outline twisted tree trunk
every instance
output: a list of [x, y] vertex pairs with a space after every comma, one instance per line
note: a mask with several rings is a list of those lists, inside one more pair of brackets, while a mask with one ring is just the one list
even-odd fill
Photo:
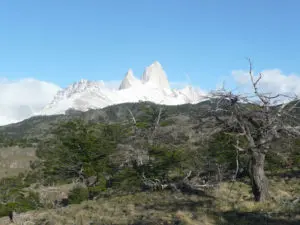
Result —
[[254, 196], [255, 201], [259, 201], [261, 202], [266, 201], [269, 196], [268, 180], [265, 174], [264, 168], [265, 160], [265, 154], [258, 150], [253, 150], [252, 153], [250, 162], [249, 167], [249, 174], [251, 182], [252, 188], [252, 192]]

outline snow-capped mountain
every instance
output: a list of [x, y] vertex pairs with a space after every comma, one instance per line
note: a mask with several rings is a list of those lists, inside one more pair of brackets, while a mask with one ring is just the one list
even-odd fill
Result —
[[188, 103], [197, 103], [205, 98], [205, 93], [198, 89], [188, 86], [181, 90], [171, 89], [167, 76], [160, 63], [156, 61], [145, 69], [140, 80], [134, 76], [133, 71], [129, 69], [119, 87], [119, 89], [114, 89], [106, 87], [104, 82], [100, 81], [93, 81], [81, 80], [58, 92], [50, 104], [47, 105], [39, 114], [45, 115], [58, 114], [64, 114], [68, 109], [72, 108], [76, 110], [85, 111], [91, 109], [102, 108], [111, 105], [128, 102], [149, 101], [162, 104], [171, 105], [176, 105]]
[[147, 67], [146, 68], [141, 79], [143, 83], [151, 83], [157, 87], [162, 88], [170, 89], [169, 81], [168, 80], [167, 76], [160, 63], [156, 61], [154, 63]]

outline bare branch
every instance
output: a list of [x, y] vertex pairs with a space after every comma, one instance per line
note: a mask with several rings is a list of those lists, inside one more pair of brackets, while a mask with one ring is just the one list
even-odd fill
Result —
[[135, 126], [136, 124], [136, 120], [131, 110], [129, 108], [127, 109], [130, 114], [132, 118], [132, 120]]
[[249, 66], [249, 73], [253, 87], [254, 87], [255, 93], [257, 93], [257, 85], [262, 78], [262, 76], [261, 72], [256, 80], [254, 79], [253, 70], [252, 62], [250, 58], [248, 58]]
[[233, 179], [233, 181], [235, 181], [237, 177], [239, 169], [239, 152], [240, 148], [239, 145], [239, 141], [237, 138], [237, 142], [235, 146], [236, 148], [236, 169]]
[[187, 174], [185, 178], [184, 179], [184, 180], [188, 180], [192, 173], [191, 169]]
[[157, 117], [155, 121], [154, 127], [151, 135], [151, 140], [154, 136], [156, 131], [159, 126], [160, 122], [163, 109], [164, 108], [160, 107], [159, 110]]
[[[224, 89], [211, 93], [212, 106], [211, 115], [216, 120], [215, 127], [210, 134], [215, 134], [218, 132], [237, 137], [237, 142], [233, 146], [236, 152], [236, 168], [233, 182], [236, 178], [239, 170], [239, 156], [240, 152], [245, 152], [250, 155], [249, 174], [252, 184], [253, 193], [256, 201], [265, 200], [267, 196], [267, 180], [264, 171], [265, 155], [271, 148], [271, 143], [280, 138], [282, 133], [291, 137], [300, 137], [300, 126], [296, 126], [300, 121], [300, 117], [295, 113], [296, 109], [300, 108], [300, 102], [299, 98], [294, 98], [295, 102], [291, 102], [292, 98], [284, 94], [273, 94], [259, 92], [258, 87], [263, 77], [261, 73], [257, 76], [254, 76], [252, 63], [249, 58], [249, 77], [252, 85], [253, 91], [252, 95], [238, 95]], [[239, 137], [245, 137], [246, 142], [245, 147], [239, 145]], [[281, 105], [273, 104], [283, 100], [290, 100]]]
[[162, 109], [160, 106], [159, 112], [156, 123], [156, 126], [158, 126], [160, 122], [162, 110]]

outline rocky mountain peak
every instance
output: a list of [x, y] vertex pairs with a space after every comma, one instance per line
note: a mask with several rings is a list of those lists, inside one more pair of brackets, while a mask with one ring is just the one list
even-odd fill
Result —
[[140, 82], [134, 75], [132, 69], [129, 69], [125, 75], [125, 76], [121, 83], [119, 87], [119, 90], [125, 89], [129, 88], [138, 83], [140, 83]]
[[170, 89], [170, 87], [168, 79], [166, 74], [161, 64], [157, 61], [154, 61], [150, 66], [146, 67], [143, 74], [141, 79], [143, 83], [151, 83], [151, 84], [156, 86], [161, 89]]

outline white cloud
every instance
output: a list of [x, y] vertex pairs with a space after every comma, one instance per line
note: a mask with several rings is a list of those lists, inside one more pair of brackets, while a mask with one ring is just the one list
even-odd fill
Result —
[[[261, 72], [262, 78], [259, 83], [258, 87], [262, 92], [267, 93], [277, 94], [300, 95], [300, 76], [295, 74], [284, 74], [281, 70], [277, 69], [273, 69], [271, 70], [264, 70]], [[250, 87], [251, 82], [248, 71], [238, 70], [234, 70], [236, 71], [232, 71], [232, 76], [237, 85], [240, 90], [241, 87], [244, 91], [250, 91], [251, 85]], [[257, 74], [255, 77], [257, 78]]]
[[54, 96], [60, 88], [60, 87], [52, 83], [37, 80], [30, 78], [18, 80], [9, 80], [5, 78], [0, 78], [0, 125], [2, 125], [22, 120], [29, 117], [34, 113], [40, 110], [53, 99]]

